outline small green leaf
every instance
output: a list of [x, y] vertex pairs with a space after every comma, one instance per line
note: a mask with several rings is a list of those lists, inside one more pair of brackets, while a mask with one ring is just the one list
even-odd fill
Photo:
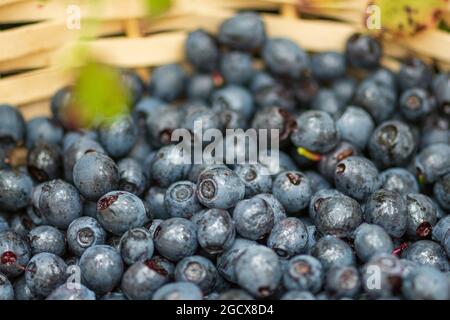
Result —
[[399, 35], [406, 36], [413, 35], [426, 29], [436, 27], [437, 23], [439, 22], [442, 11], [447, 7], [447, 0], [374, 0], [372, 3], [380, 8], [381, 23], [383, 30]]
[[149, 11], [151, 15], [158, 15], [166, 11], [171, 5], [172, 0], [146, 0]]
[[93, 62], [89, 62], [80, 68], [74, 86], [74, 101], [72, 109], [69, 113], [72, 121], [76, 127], [87, 127], [94, 126], [102, 122], [110, 120], [119, 115], [129, 112], [130, 94], [122, 83], [119, 71], [111, 67]]

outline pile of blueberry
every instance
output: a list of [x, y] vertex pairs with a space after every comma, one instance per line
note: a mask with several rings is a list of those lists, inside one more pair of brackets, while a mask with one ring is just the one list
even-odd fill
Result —
[[[405, 60], [397, 74], [381, 67], [382, 48], [376, 39], [359, 33], [348, 40], [344, 54], [333, 52], [310, 54], [287, 38], [268, 38], [262, 18], [255, 13], [241, 13], [223, 22], [216, 38], [200, 29], [190, 33], [184, 46], [189, 67], [172, 64], [155, 68], [148, 86], [134, 72], [121, 71], [121, 79], [133, 97], [131, 113], [89, 129], [74, 130], [70, 110], [75, 100], [71, 86], [57, 91], [51, 102], [52, 118], [38, 117], [26, 122], [16, 108], [0, 105], [0, 299], [106, 299], [345, 299], [450, 299], [450, 73], [440, 73], [415, 56]], [[193, 129], [195, 121], [202, 120], [203, 128], [280, 129], [280, 169], [271, 175], [267, 163], [245, 164], [180, 164], [180, 151], [170, 139], [175, 128]], [[13, 166], [11, 155], [23, 144], [28, 149], [26, 165]]]

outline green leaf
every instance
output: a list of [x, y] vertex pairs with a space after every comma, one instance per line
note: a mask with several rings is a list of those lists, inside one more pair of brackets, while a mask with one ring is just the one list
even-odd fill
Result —
[[130, 94], [122, 83], [119, 71], [111, 67], [97, 63], [89, 62], [80, 68], [74, 86], [74, 102], [72, 108], [69, 112], [72, 122], [77, 127], [88, 127], [98, 125], [99, 123], [114, 119], [117, 116], [129, 112], [130, 98]]
[[447, 7], [447, 0], [374, 0], [372, 4], [376, 5], [380, 8], [381, 22], [383, 30], [399, 35], [406, 36], [413, 35], [426, 29], [435, 27], [440, 20], [441, 13]]
[[146, 0], [149, 11], [151, 15], [158, 15], [166, 11], [171, 5], [172, 0]]

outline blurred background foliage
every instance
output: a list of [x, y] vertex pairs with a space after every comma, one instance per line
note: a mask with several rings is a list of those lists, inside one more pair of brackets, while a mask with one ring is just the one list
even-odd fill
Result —
[[[82, 32], [80, 38], [81, 42], [75, 46], [69, 60], [71, 64], [75, 64], [80, 66], [77, 71], [76, 80], [74, 84], [74, 102], [72, 105], [72, 110], [68, 111], [74, 123], [78, 127], [89, 127], [97, 125], [101, 122], [110, 121], [116, 116], [128, 112], [130, 107], [130, 93], [122, 84], [119, 70], [96, 62], [89, 57], [87, 48], [88, 42], [92, 37], [98, 27], [98, 23], [93, 20], [83, 24]], [[148, 8], [149, 16], [155, 16], [163, 13], [171, 6], [171, 0], [145, 0], [146, 4]], [[101, 0], [96, 0], [98, 4], [97, 10], [101, 10]]]

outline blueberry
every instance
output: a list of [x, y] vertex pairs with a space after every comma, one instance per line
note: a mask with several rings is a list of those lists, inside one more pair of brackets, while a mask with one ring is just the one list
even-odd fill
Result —
[[442, 113], [446, 115], [450, 114], [450, 107], [449, 109], [450, 101], [450, 95], [449, 91], [450, 85], [450, 73], [444, 73], [438, 75], [435, 79], [432, 86], [432, 91], [436, 99], [438, 106]]
[[396, 192], [402, 195], [405, 195], [409, 193], [419, 193], [419, 186], [418, 182], [416, 178], [412, 173], [407, 170], [403, 168], [391, 168], [381, 172], [380, 176], [381, 184], [382, 182], [381, 188], [387, 190]]
[[62, 161], [61, 152], [59, 147], [55, 145], [44, 144], [40, 144], [35, 147], [29, 150], [27, 157], [27, 167], [28, 171], [33, 178], [39, 182], [56, 179], [61, 177], [62, 169]]
[[378, 254], [371, 258], [369, 262], [364, 265], [361, 270], [362, 284], [364, 290], [370, 297], [387, 299], [400, 293], [402, 281], [402, 264], [398, 258], [389, 254]]
[[363, 223], [355, 230], [354, 235], [354, 245], [357, 256], [364, 262], [368, 262], [374, 255], [381, 253], [389, 254], [393, 251], [394, 247], [391, 238], [387, 232], [381, 227], [375, 224], [371, 224]]
[[243, 237], [252, 240], [257, 240], [264, 237], [270, 233], [274, 225], [274, 214], [271, 208], [264, 199], [256, 197], [238, 202], [233, 211], [233, 219], [236, 224], [236, 231]]
[[301, 147], [313, 152], [324, 153], [331, 151], [337, 145], [339, 138], [335, 123], [335, 122], [329, 114], [323, 111], [306, 111], [297, 118], [297, 128], [291, 133], [291, 139], [296, 147]]
[[126, 270], [123, 276], [121, 284], [121, 289], [127, 298], [133, 300], [150, 300], [152, 297], [154, 292], [170, 280], [173, 275], [174, 269], [175, 268], [171, 263], [166, 260], [162, 260], [161, 258], [156, 257], [152, 259], [143, 261], [137, 261]]
[[418, 175], [424, 178], [425, 182], [429, 183], [433, 183], [441, 177], [450, 172], [450, 145], [446, 144], [442, 144], [438, 143], [427, 147], [417, 154], [415, 158], [415, 164], [416, 170]]
[[145, 161], [149, 154], [153, 152], [144, 135], [140, 134], [139, 134], [136, 142], [133, 147], [127, 155], [127, 159], [131, 159], [135, 161], [142, 166], [145, 164]]
[[431, 267], [422, 266], [413, 270], [410, 275], [409, 275], [403, 280], [402, 291], [406, 299], [417, 300], [446, 300], [450, 299], [450, 286], [445, 274]]
[[345, 77], [343, 78], [337, 79], [331, 84], [331, 88], [339, 101], [341, 105], [348, 105], [351, 101], [353, 97], [356, 90], [357, 83], [355, 79], [349, 77]]
[[365, 78], [359, 85], [356, 91], [354, 99], [354, 104], [363, 108], [372, 116], [376, 123], [379, 123], [388, 120], [391, 116], [395, 109], [397, 99], [395, 89], [392, 88], [379, 81], [369, 78]]
[[444, 248], [445, 251], [448, 257], [450, 257], [450, 231], [447, 231], [447, 232], [444, 238], [441, 243]]
[[373, 161], [383, 167], [388, 167], [403, 166], [409, 163], [412, 157], [416, 147], [415, 138], [409, 126], [399, 121], [387, 121], [382, 123], [375, 129], [369, 142], [369, 152]]
[[204, 30], [199, 29], [189, 33], [185, 45], [185, 54], [188, 61], [196, 68], [202, 71], [214, 71], [217, 66], [219, 55], [219, 50], [217, 45], [213, 37]]
[[177, 64], [170, 64], [158, 67], [153, 71], [149, 87], [150, 92], [152, 95], [165, 101], [172, 101], [180, 97], [184, 90], [184, 87], [186, 75], [182, 68]]
[[279, 136], [280, 142], [287, 139], [294, 128], [296, 124], [295, 119], [291, 113], [285, 109], [280, 107], [269, 106], [255, 112], [252, 122], [251, 127], [258, 130], [260, 129], [264, 129], [268, 130], [268, 135], [267, 140], [272, 139], [271, 131], [270, 130], [274, 129], [279, 130]]
[[136, 124], [131, 116], [120, 116], [102, 123], [99, 129], [99, 138], [100, 142], [110, 156], [114, 158], [120, 158], [126, 156], [132, 149], [137, 139], [138, 134]]
[[313, 294], [307, 291], [304, 291], [292, 290], [287, 292], [279, 299], [282, 300], [316, 300], [316, 299]]
[[405, 118], [411, 121], [416, 121], [420, 120], [425, 116], [431, 112], [432, 112], [435, 106], [435, 99], [429, 95], [427, 91], [423, 89], [419, 88], [413, 88], [404, 92], [400, 98], [399, 104], [400, 110]]
[[99, 199], [97, 205], [97, 216], [100, 223], [106, 230], [116, 235], [121, 235], [131, 228], [143, 226], [147, 218], [146, 210], [142, 200], [133, 194], [123, 191], [112, 191]]
[[37, 144], [43, 143], [46, 144], [53, 144], [57, 145], [62, 141], [64, 133], [63, 128], [57, 124], [57, 123], [46, 117], [36, 117], [29, 121], [26, 126], [27, 133], [26, 140], [26, 144], [27, 148], [33, 148]]
[[253, 295], [257, 297], [267, 297], [273, 294], [274, 291], [280, 282], [282, 273], [281, 272], [281, 265], [277, 255], [269, 248], [259, 245], [257, 245], [248, 247], [238, 259], [235, 266], [237, 281], [240, 286], [248, 291]]
[[247, 300], [253, 300], [255, 299], [244, 290], [238, 289], [230, 289], [220, 294], [217, 300], [240, 300], [238, 301]]
[[31, 292], [30, 288], [27, 286], [25, 277], [23, 274], [22, 276], [18, 278], [15, 282], [13, 286], [14, 290], [14, 296], [15, 300], [22, 300], [26, 301], [31, 300], [40, 300], [44, 298], [32, 292]]
[[28, 199], [30, 195], [33, 185], [31, 178], [27, 175], [17, 171], [5, 170], [0, 170], [0, 210], [13, 211], [17, 211], [26, 208]]
[[197, 239], [197, 227], [189, 220], [182, 218], [170, 218], [161, 223], [155, 232], [154, 237], [154, 241], [155, 247], [159, 253], [168, 259], [174, 261], [178, 261], [186, 257], [194, 254], [198, 246]]
[[403, 91], [408, 89], [415, 88], [428, 88], [432, 81], [433, 73], [431, 69], [425, 62], [420, 59], [416, 57], [408, 57], [402, 64], [400, 69], [398, 73], [398, 82], [400, 86]]
[[201, 214], [196, 223], [197, 227], [197, 237], [199, 245], [209, 254], [218, 254], [229, 248], [234, 242], [236, 232], [235, 223], [227, 211], [222, 209], [209, 209]]
[[169, 213], [167, 211], [164, 200], [166, 191], [166, 189], [158, 187], [154, 186], [156, 187], [150, 187], [147, 192], [145, 196], [145, 199], [150, 208], [150, 213], [151, 211], [155, 218], [162, 219], [166, 219], [170, 217]]
[[316, 212], [314, 219], [314, 223], [321, 234], [333, 235], [339, 237], [350, 237], [354, 231], [362, 222], [362, 211], [358, 202], [350, 197], [343, 195], [336, 195], [331, 197], [317, 199], [314, 203], [314, 207]]
[[386, 68], [382, 67], [381, 67], [373, 71], [369, 76], [370, 78], [376, 81], [394, 89], [397, 91], [398, 86], [396, 74], [392, 71]]
[[318, 240], [314, 246], [311, 250], [311, 255], [319, 260], [325, 270], [328, 270], [333, 267], [341, 267], [354, 265], [355, 261], [355, 258], [352, 251], [350, 247], [347, 243], [340, 239], [333, 236], [324, 236]]
[[345, 58], [342, 54], [337, 52], [330, 51], [328, 52], [324, 52], [318, 53], [313, 55], [311, 59], [311, 67], [313, 75], [319, 80], [326, 81], [334, 79], [344, 77], [346, 70], [346, 63]]
[[245, 194], [245, 184], [236, 173], [229, 169], [224, 167], [214, 167], [202, 171], [198, 178], [197, 187], [197, 196], [200, 203], [209, 208], [227, 209], [235, 206], [238, 202], [244, 198]]
[[221, 128], [220, 120], [217, 116], [216, 112], [210, 109], [210, 107], [192, 104], [188, 104], [183, 107], [186, 111], [185, 117], [181, 125], [183, 128], [193, 132], [193, 136], [194, 142], [199, 142], [206, 146], [207, 138], [200, 134], [195, 133], [198, 129], [198, 128], [202, 129], [201, 133], [202, 133], [209, 129], [216, 129]]
[[47, 296], [54, 290], [65, 282], [67, 277], [66, 270], [67, 266], [61, 258], [51, 253], [43, 252], [32, 257], [26, 267], [25, 274], [26, 284], [32, 292], [38, 295]]
[[14, 290], [12, 285], [6, 276], [0, 273], [0, 300], [14, 300]]
[[267, 246], [272, 249], [282, 258], [288, 258], [306, 251], [308, 240], [308, 233], [305, 224], [300, 220], [294, 217], [289, 217], [275, 224], [267, 240]]
[[308, 292], [317, 293], [321, 289], [324, 277], [324, 271], [321, 262], [312, 256], [306, 255], [298, 255], [289, 260], [284, 267], [283, 280], [284, 286], [289, 290], [310, 291]]
[[345, 52], [347, 63], [351, 66], [356, 68], [371, 69], [377, 68], [379, 66], [381, 57], [383, 53], [381, 45], [376, 39], [368, 35], [360, 34], [354, 34], [347, 40]]
[[243, 12], [225, 20], [221, 25], [219, 29], [218, 39], [221, 44], [234, 49], [243, 50], [253, 50], [261, 48], [265, 40], [266, 36], [264, 22], [258, 14], [250, 12]]
[[148, 116], [146, 122], [146, 126], [147, 136], [149, 141], [152, 146], [159, 147], [165, 145], [171, 144], [172, 133], [174, 130], [180, 127], [184, 116], [183, 110], [177, 107], [173, 106], [166, 106], [163, 108], [159, 108]]
[[311, 103], [311, 109], [327, 112], [331, 116], [336, 119], [340, 116], [343, 110], [345, 105], [343, 105], [334, 92], [330, 89], [326, 88], [321, 88], [318, 92], [313, 99]]
[[[267, 108], [271, 108], [277, 106], [282, 109], [290, 112], [295, 110], [296, 106], [295, 94], [299, 94], [300, 88], [296, 91], [290, 88], [284, 87], [280, 81], [276, 81], [274, 84], [266, 86], [260, 88], [254, 92], [254, 99], [255, 103], [260, 109]], [[305, 93], [302, 94], [305, 95]]]
[[94, 245], [96, 246], [89, 247], [82, 255], [79, 262], [82, 283], [87, 287], [98, 294], [103, 294], [109, 292], [119, 284], [124, 269], [123, 262], [118, 251], [110, 246], [104, 245]]
[[365, 208], [364, 216], [366, 222], [379, 225], [384, 228], [387, 233], [392, 236], [398, 238], [404, 235], [406, 231], [408, 222], [408, 215], [406, 202], [401, 195], [395, 192], [382, 189], [374, 192], [368, 199]]
[[436, 199], [443, 209], [448, 210], [446, 211], [450, 210], [450, 174], [447, 174], [443, 176], [435, 183], [434, 188], [434, 195]]
[[297, 171], [286, 171], [277, 175], [276, 179], [274, 180], [272, 190], [273, 195], [278, 199], [288, 213], [294, 213], [304, 209], [308, 204], [311, 197], [311, 187], [309, 179], [302, 173]]
[[159, 288], [154, 294], [152, 299], [155, 300], [202, 300], [203, 296], [202, 292], [199, 287], [191, 282], [175, 282], [173, 283], [167, 284]]
[[184, 178], [187, 174], [190, 168], [190, 165], [185, 163], [185, 160], [183, 156], [183, 150], [178, 147], [174, 145], [169, 145], [159, 149], [150, 165], [150, 172], [152, 180], [156, 183], [161, 187], [168, 187], [173, 183]]
[[26, 130], [25, 126], [25, 122], [22, 115], [18, 110], [18, 109], [10, 105], [0, 104], [0, 145], [4, 145], [13, 147], [16, 145], [21, 143], [24, 139]]
[[225, 53], [221, 59], [220, 67], [221, 73], [227, 84], [243, 85], [248, 83], [251, 79], [254, 73], [254, 70], [252, 64], [252, 58], [250, 54], [238, 51], [230, 51], [232, 52]]
[[208, 74], [195, 74], [191, 76], [189, 81], [187, 85], [187, 94], [189, 100], [200, 100], [207, 101], [210, 97], [215, 87], [213, 77]]
[[250, 84], [250, 88], [253, 94], [254, 93], [255, 94], [257, 92], [261, 89], [267, 88], [272, 86], [276, 84], [276, 80], [267, 72], [266, 71], [258, 70], [254, 74]]
[[318, 167], [320, 173], [326, 178], [330, 181], [333, 181], [335, 172], [336, 166], [339, 162], [350, 156], [359, 156], [360, 152], [355, 146], [347, 142], [340, 142], [333, 150], [328, 153], [321, 156]]
[[439, 220], [434, 226], [432, 230], [432, 239], [439, 243], [443, 241], [448, 230], [450, 230], [450, 215], [447, 215]]
[[51, 180], [53, 181], [45, 182], [42, 186], [42, 192], [39, 198], [39, 206], [38, 211], [44, 218], [47, 223], [58, 228], [67, 228], [72, 221], [80, 217], [82, 213], [82, 204], [80, 196], [76, 188], [70, 184], [62, 180]]
[[298, 79], [308, 71], [310, 67], [310, 60], [306, 52], [294, 42], [285, 38], [271, 38], [265, 42], [262, 54], [263, 59], [268, 69], [274, 74], [278, 76], [287, 76], [294, 79]]
[[120, 178], [119, 183], [119, 189], [125, 191], [132, 193], [138, 196], [142, 195], [147, 185], [147, 177], [145, 173], [142, 165], [136, 160], [132, 158], [125, 158], [121, 160], [117, 163]]
[[346, 141], [351, 143], [357, 147], [363, 151], [368, 143], [374, 129], [374, 123], [371, 116], [365, 110], [358, 107], [352, 106], [348, 106], [339, 119], [336, 122], [336, 126], [341, 138]]
[[81, 158], [88, 151], [92, 151], [94, 150], [100, 153], [105, 153], [104, 149], [98, 142], [87, 137], [82, 137], [71, 144], [68, 148], [63, 154], [64, 178], [69, 182], [73, 182], [73, 169], [77, 160]]
[[312, 194], [314, 195], [317, 192], [322, 190], [329, 189], [331, 186], [329, 182], [320, 174], [315, 171], [311, 170], [309, 170], [304, 172], [305, 176], [310, 180]]
[[163, 110], [168, 106], [168, 103], [161, 100], [161, 99], [154, 97], [144, 96], [135, 106], [132, 111], [132, 116], [138, 125], [140, 129], [144, 123], [145, 124], [149, 117], [151, 117]]
[[441, 129], [437, 128], [433, 128], [431, 129], [425, 129], [422, 131], [422, 135], [420, 141], [420, 149], [424, 149], [429, 146], [431, 145], [440, 143], [445, 144], [450, 144], [450, 130]]
[[120, 75], [121, 81], [127, 92], [129, 96], [130, 104], [133, 106], [140, 100], [144, 93], [145, 89], [145, 85], [143, 81], [138, 74], [130, 70], [121, 70]]
[[435, 224], [437, 220], [437, 213], [436, 206], [432, 200], [427, 196], [422, 194], [416, 193], [410, 193], [406, 195], [407, 211], [407, 227], [406, 234], [413, 238], [428, 238], [431, 234], [432, 228]]
[[70, 288], [67, 284], [63, 284], [54, 290], [47, 296], [46, 300], [96, 300], [95, 293], [84, 286], [80, 284], [80, 287], [76, 288]]
[[245, 197], [251, 197], [261, 193], [267, 193], [271, 191], [272, 187], [272, 179], [269, 170], [261, 164], [257, 163], [258, 164], [239, 164], [234, 166], [234, 171], [245, 184]]
[[367, 158], [356, 156], [350, 156], [338, 163], [335, 168], [334, 181], [337, 189], [347, 195], [359, 200], [364, 200], [381, 186], [380, 185], [379, 172], [373, 163]]
[[0, 216], [0, 233], [4, 231], [9, 229], [10, 228], [9, 226], [9, 222], [2, 216]]
[[101, 300], [128, 300], [126, 296], [123, 293], [119, 292], [110, 292], [101, 297]]
[[233, 283], [237, 283], [236, 272], [235, 273], [236, 264], [238, 260], [245, 250], [245, 249], [249, 247], [258, 244], [254, 241], [241, 238], [237, 238], [232, 245], [220, 254], [217, 259], [217, 268], [220, 274], [228, 281]]
[[29, 232], [28, 237], [32, 254], [35, 255], [42, 252], [48, 252], [54, 254], [58, 256], [62, 256], [65, 251], [65, 237], [63, 233], [56, 228], [51, 226], [39, 226], [34, 228]]
[[326, 277], [325, 286], [328, 293], [332, 296], [337, 299], [342, 298], [354, 298], [359, 292], [361, 288], [361, 281], [360, 276], [358, 271], [355, 267], [351, 266], [345, 267], [338, 267], [330, 269], [327, 273]]
[[[309, 203], [309, 217], [313, 220], [314, 220], [317, 213], [317, 209], [315, 208], [319, 208], [320, 201], [321, 202], [331, 197], [343, 195], [339, 190], [333, 189], [329, 188], [331, 189], [324, 189], [317, 192], [313, 194]], [[317, 201], [317, 206], [316, 204]]]
[[165, 194], [164, 201], [167, 211], [171, 217], [177, 217], [190, 218], [193, 214], [202, 209], [202, 207], [197, 198], [196, 191], [196, 185], [189, 181], [179, 181], [172, 184], [167, 190]]
[[22, 237], [26, 238], [31, 229], [32, 229], [36, 226], [27, 214], [19, 213], [14, 215], [13, 215], [9, 221], [10, 226], [10, 230], [16, 233]]
[[77, 256], [81, 256], [86, 250], [88, 248], [95, 245], [100, 245], [105, 243], [106, 237], [106, 233], [105, 231], [97, 220], [91, 217], [80, 217], [72, 222], [69, 226], [67, 230], [67, 240], [68, 246], [71, 252]]
[[214, 286], [218, 275], [217, 270], [213, 263], [208, 259], [201, 256], [195, 256], [187, 257], [178, 262], [175, 271], [175, 280], [178, 282], [191, 282], [197, 285], [201, 289], [204, 294], [210, 293]]
[[121, 238], [119, 246], [120, 250], [121, 256], [125, 263], [129, 265], [133, 264], [138, 261], [144, 261], [149, 259], [153, 256], [154, 250], [154, 246], [152, 238], [152, 234], [144, 228], [134, 228], [128, 230]]
[[113, 190], [117, 189], [119, 181], [119, 175], [118, 168], [114, 161], [104, 154], [93, 151], [94, 152], [88, 152], [79, 159], [77, 160], [73, 169], [73, 180], [76, 187], [85, 198], [91, 201], [96, 201], [105, 194]]
[[52, 97], [50, 103], [50, 107], [53, 118], [62, 125], [62, 126], [67, 129], [74, 127], [73, 120], [69, 117], [70, 112], [68, 112], [73, 105], [74, 99], [74, 91], [72, 86], [66, 86], [56, 91], [56, 92]]
[[450, 267], [448, 259], [446, 254], [444, 250], [438, 243], [428, 240], [421, 240], [411, 244], [402, 254], [402, 258], [413, 261], [421, 265], [433, 267], [443, 272], [449, 271]]
[[249, 119], [253, 113], [254, 109], [253, 100], [252, 96], [247, 89], [240, 86], [234, 85], [228, 85], [214, 92], [212, 96], [211, 103], [212, 107], [214, 111], [219, 112], [229, 111], [239, 113], [246, 119]]

